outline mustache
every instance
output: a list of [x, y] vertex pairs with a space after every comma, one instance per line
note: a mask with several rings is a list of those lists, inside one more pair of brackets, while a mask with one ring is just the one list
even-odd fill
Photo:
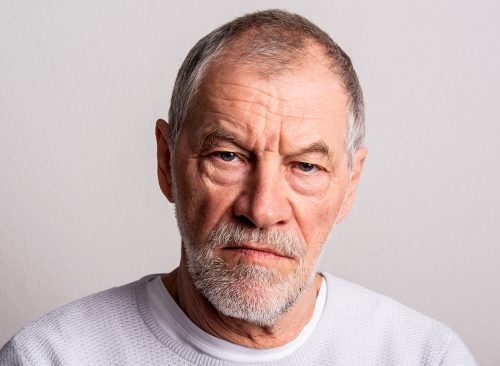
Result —
[[296, 235], [288, 231], [276, 230], [271, 231], [263, 229], [245, 227], [241, 225], [232, 223], [220, 223], [211, 231], [207, 239], [207, 249], [222, 248], [228, 248], [237, 246], [240, 244], [251, 243], [258, 247], [272, 249], [281, 254], [289, 257], [304, 258], [306, 254], [306, 243]]

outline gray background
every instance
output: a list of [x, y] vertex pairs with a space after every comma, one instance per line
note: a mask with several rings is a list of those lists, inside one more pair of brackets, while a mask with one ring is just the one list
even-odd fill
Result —
[[144, 274], [173, 270], [179, 259], [179, 239], [171, 205], [163, 198], [156, 181], [154, 121], [166, 115], [175, 74], [189, 48], [204, 34], [234, 17], [258, 8], [279, 7], [302, 13], [330, 33], [353, 58], [366, 98], [369, 155], [353, 211], [331, 236], [322, 260], [322, 269], [385, 294], [448, 324], [462, 336], [481, 365], [500, 365], [497, 336], [500, 328], [499, 260], [500, 225], [499, 150], [499, 6], [493, 1], [425, 1], [412, 2], [392, 1], [257, 1], [249, 2], [227, 1], [91, 1], [0, 1], [0, 345], [7, 341], [19, 328], [57, 306], [96, 291], [135, 280]]

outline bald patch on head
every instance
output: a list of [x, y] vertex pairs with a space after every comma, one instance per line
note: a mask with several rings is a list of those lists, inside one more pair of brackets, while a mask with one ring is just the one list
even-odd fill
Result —
[[283, 30], [277, 34], [275, 29], [270, 29], [267, 34], [264, 29], [251, 29], [242, 34], [238, 34], [228, 41], [225, 50], [220, 53], [209, 68], [215, 68], [219, 69], [225, 66], [248, 69], [264, 79], [269, 79], [277, 75], [288, 72], [294, 72], [308, 65], [322, 65], [328, 67], [334, 73], [334, 67], [328, 59], [324, 47], [317, 43], [311, 38], [304, 38], [303, 35], [299, 37], [297, 31], [289, 30]]

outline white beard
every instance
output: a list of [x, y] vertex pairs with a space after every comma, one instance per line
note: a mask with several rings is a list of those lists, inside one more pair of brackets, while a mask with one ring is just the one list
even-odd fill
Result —
[[[177, 217], [187, 257], [188, 270], [198, 291], [223, 315], [239, 319], [268, 328], [273, 326], [277, 321], [300, 297], [313, 281], [316, 271], [316, 261], [307, 265], [307, 252], [306, 243], [286, 231], [267, 231], [249, 228], [234, 224], [219, 224], [211, 232], [205, 242], [199, 242], [189, 230], [177, 211]], [[246, 242], [250, 242], [265, 245], [272, 248], [285, 255], [296, 257], [299, 263], [292, 273], [285, 275], [274, 269], [255, 264], [238, 264], [231, 268], [219, 257], [214, 254], [214, 249], [232, 246]]]

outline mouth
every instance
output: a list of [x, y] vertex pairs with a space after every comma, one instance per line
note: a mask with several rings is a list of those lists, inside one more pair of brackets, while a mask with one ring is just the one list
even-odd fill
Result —
[[291, 259], [293, 258], [278, 251], [274, 248], [258, 245], [251, 243], [245, 243], [243, 244], [239, 244], [227, 246], [222, 248], [222, 252], [235, 254], [250, 258], [269, 259], [278, 259], [282, 258]]

